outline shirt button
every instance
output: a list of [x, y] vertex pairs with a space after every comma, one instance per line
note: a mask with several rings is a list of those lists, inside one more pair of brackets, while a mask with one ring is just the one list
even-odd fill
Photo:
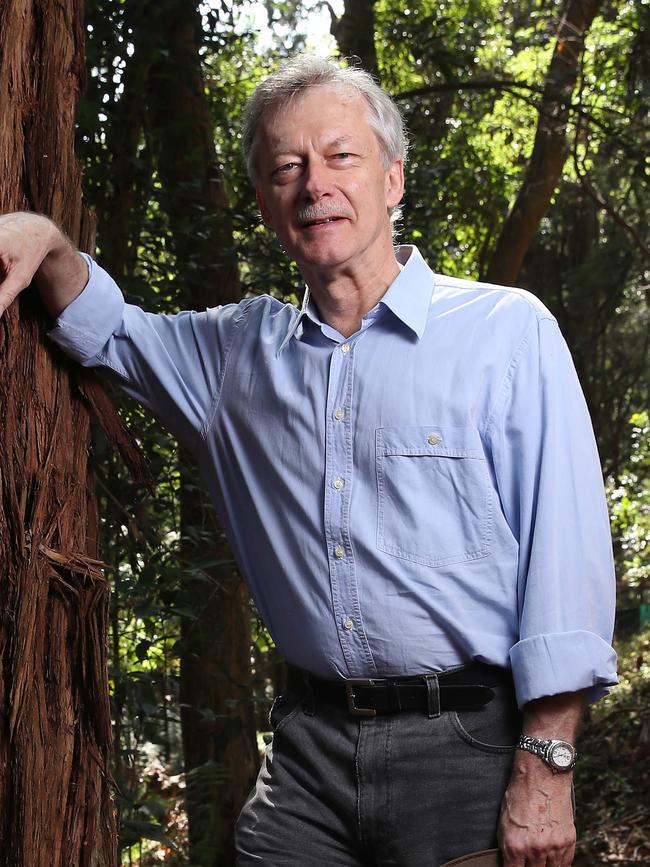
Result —
[[441, 442], [441, 437], [437, 435], [433, 434], [432, 434], [428, 436], [427, 441], [430, 445], [436, 445]]
[[354, 621], [349, 617], [347, 618], [346, 618], [343, 624], [346, 630], [351, 630], [354, 628]]
[[346, 342], [341, 345], [341, 350], [344, 354], [349, 352], [351, 347], [350, 348], [350, 344]]
[[336, 478], [332, 483], [334, 488], [338, 491], [339, 491], [344, 487], [344, 483], [343, 479], [339, 478]]
[[341, 559], [345, 557], [345, 550], [341, 545], [337, 545], [334, 550], [334, 554], [337, 558]]
[[339, 408], [335, 411], [334, 415], [335, 419], [340, 421], [344, 419], [345, 417], [345, 410], [341, 408]]

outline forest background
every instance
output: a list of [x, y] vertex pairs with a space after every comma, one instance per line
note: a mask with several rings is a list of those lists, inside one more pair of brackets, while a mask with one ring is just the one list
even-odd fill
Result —
[[[96, 253], [132, 302], [160, 312], [205, 308], [265, 291], [298, 304], [302, 291], [299, 274], [261, 223], [241, 158], [239, 126], [244, 102], [255, 86], [281, 59], [301, 49], [356, 57], [399, 102], [412, 136], [400, 242], [416, 243], [434, 270], [525, 287], [537, 294], [557, 317], [573, 354], [597, 433], [610, 506], [619, 591], [616, 637], [622, 684], [588, 712], [576, 775], [579, 844], [576, 865], [650, 863], [650, 782], [645, 771], [650, 755], [650, 433], [648, 381], [650, 333], [649, 293], [650, 2], [464, 0], [347, 0], [339, 5], [295, 0], [272, 4], [181, 0], [87, 0], [85, 11], [86, 84], [76, 114], [76, 153], [82, 169], [84, 199], [96, 216]], [[115, 448], [103, 424], [92, 423], [92, 462], [99, 502], [100, 551], [112, 589], [107, 625], [113, 745], [111, 770], [119, 823], [119, 860], [122, 865], [230, 865], [233, 821], [254, 777], [267, 732], [269, 703], [282, 687], [284, 668], [248, 597], [190, 459], [149, 414], [115, 390], [113, 399], [150, 464], [148, 482], [132, 475], [128, 447]]]

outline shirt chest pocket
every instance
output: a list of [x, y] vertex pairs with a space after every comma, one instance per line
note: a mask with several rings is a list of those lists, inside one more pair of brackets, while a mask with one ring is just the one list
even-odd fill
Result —
[[492, 490], [488, 470], [477, 431], [468, 428], [432, 427], [385, 427], [376, 430], [376, 464], [378, 493], [377, 544], [381, 551], [427, 566], [442, 566], [482, 558], [490, 553]]

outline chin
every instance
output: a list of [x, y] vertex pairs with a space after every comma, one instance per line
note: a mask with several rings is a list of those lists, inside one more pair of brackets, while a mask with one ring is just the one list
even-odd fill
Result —
[[332, 239], [326, 243], [303, 245], [296, 245], [293, 249], [287, 248], [287, 252], [292, 256], [299, 265], [304, 264], [308, 266], [335, 266], [344, 263], [361, 250], [350, 249], [352, 245], [342, 243], [342, 239]]
[[350, 257], [340, 250], [331, 250], [327, 251], [311, 251], [307, 253], [303, 251], [298, 252], [293, 256], [299, 267], [320, 267], [318, 268], [336, 267], [341, 265], [348, 261]]

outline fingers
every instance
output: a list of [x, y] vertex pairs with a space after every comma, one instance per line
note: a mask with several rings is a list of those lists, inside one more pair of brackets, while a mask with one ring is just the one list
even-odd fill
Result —
[[0, 216], [0, 316], [15, 299], [19, 293], [28, 286], [50, 250], [57, 237], [61, 234], [54, 224], [47, 218], [37, 214], [17, 212]]
[[0, 274], [0, 317], [4, 314], [5, 310], [11, 305], [16, 298], [30, 283], [33, 275], [26, 274], [10, 268], [4, 268], [4, 275]]
[[571, 867], [574, 855], [576, 838], [574, 823], [563, 825], [557, 824], [553, 827], [540, 828], [534, 833], [528, 828], [514, 826], [506, 827], [502, 824], [499, 830], [499, 843], [503, 858], [503, 867]]
[[508, 842], [502, 841], [501, 848], [503, 859], [503, 867], [571, 867], [575, 851], [575, 844], [566, 845], [551, 843], [547, 846], [540, 844], [530, 844], [523, 840]]
[[575, 853], [575, 839], [565, 850], [562, 855], [561, 860], [556, 861], [557, 867], [571, 867]]

